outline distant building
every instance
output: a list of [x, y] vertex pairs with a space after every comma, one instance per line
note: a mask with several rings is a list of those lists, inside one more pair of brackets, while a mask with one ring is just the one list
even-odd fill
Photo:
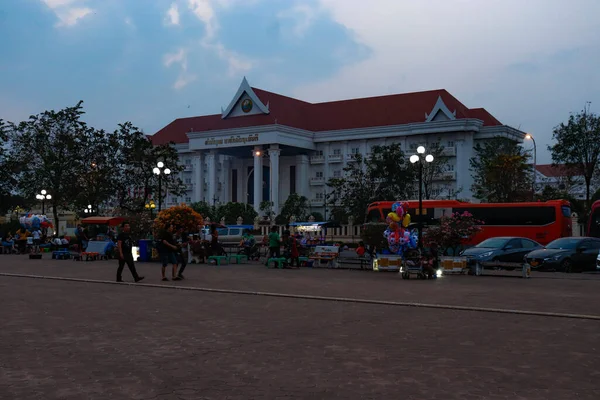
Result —
[[[544, 165], [536, 165], [536, 191], [539, 192], [543, 191], [544, 187], [549, 186], [557, 190], [564, 191], [577, 199], [584, 200], [586, 196], [586, 189], [584, 177], [576, 169], [570, 168], [563, 164], [555, 165], [548, 164]], [[591, 195], [593, 195], [593, 189]]]
[[150, 137], [155, 145], [175, 142], [185, 169], [181, 176], [189, 191], [183, 198], [168, 197], [167, 206], [198, 201], [215, 202], [241, 202], [251, 204], [257, 209], [262, 200], [272, 200], [275, 213], [292, 192], [308, 197], [313, 210], [322, 211], [327, 190], [326, 182], [331, 178], [342, 176], [344, 166], [353, 162], [356, 154], [369, 155], [373, 146], [400, 143], [407, 157], [415, 153], [418, 146], [435, 143], [444, 147], [444, 155], [450, 157], [446, 172], [440, 176], [440, 197], [472, 198], [471, 187], [473, 181], [469, 163], [476, 142], [498, 137], [509, 138], [521, 144], [526, 133], [503, 124], [483, 108], [469, 109], [444, 89], [320, 103], [310, 103], [252, 87], [244, 79], [228, 106], [219, 114], [177, 119]]

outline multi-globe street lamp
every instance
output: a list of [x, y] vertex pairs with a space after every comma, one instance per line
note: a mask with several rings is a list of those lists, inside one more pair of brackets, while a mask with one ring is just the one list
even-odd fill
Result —
[[164, 163], [160, 160], [157, 164], [157, 168], [156, 166], [153, 170], [153, 173], [158, 176], [158, 190], [159, 194], [158, 199], [159, 203], [158, 204], [158, 211], [160, 212], [162, 208], [162, 176], [164, 175], [168, 175], [172, 172], [169, 168], [165, 167]]
[[42, 215], [45, 215], [45, 202], [46, 200], [50, 200], [53, 198], [52, 197], [49, 193], [48, 195], [46, 190], [41, 190], [40, 194], [38, 194], [36, 195], [36, 199], [40, 200], [42, 203]]
[[84, 209], [84, 213], [89, 214], [91, 215], [94, 211], [92, 206], [91, 204], [87, 206], [88, 207]]
[[145, 204], [145, 208], [150, 212], [151, 219], [153, 219], [153, 211], [156, 207], [155, 201], [151, 200], [149, 202]]
[[418, 245], [421, 250], [423, 247], [422, 241], [423, 219], [422, 194], [423, 178], [423, 162], [429, 163], [433, 162], [434, 158], [433, 155], [429, 154], [425, 155], [426, 150], [424, 146], [419, 146], [417, 149], [417, 154], [415, 154], [410, 157], [410, 161], [412, 164], [419, 163], [419, 188], [418, 192], [419, 196], [418, 229]]
[[537, 175], [536, 168], [537, 162], [536, 158], [537, 148], [536, 143], [534, 137], [530, 134], [526, 134], [524, 139], [531, 140], [533, 144], [533, 181], [532, 194], [534, 201], [535, 199], [536, 183], [537, 179]]

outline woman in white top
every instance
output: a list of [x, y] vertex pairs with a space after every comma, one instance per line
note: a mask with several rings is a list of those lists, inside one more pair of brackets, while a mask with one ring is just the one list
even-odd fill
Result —
[[40, 252], [40, 248], [39, 246], [41, 242], [41, 236], [42, 234], [40, 230], [39, 229], [35, 229], [37, 230], [32, 231], [33, 245], [33, 250], [34, 254], [38, 254]]

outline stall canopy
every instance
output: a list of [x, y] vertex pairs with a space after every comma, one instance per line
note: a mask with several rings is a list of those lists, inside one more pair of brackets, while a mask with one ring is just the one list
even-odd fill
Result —
[[85, 218], [80, 222], [84, 224], [101, 225], [115, 226], [120, 224], [121, 223], [126, 219], [122, 217], [87, 217], [89, 218]]
[[302, 231], [317, 231], [326, 228], [335, 228], [340, 226], [339, 223], [332, 221], [326, 222], [297, 222], [291, 223], [288, 225]]

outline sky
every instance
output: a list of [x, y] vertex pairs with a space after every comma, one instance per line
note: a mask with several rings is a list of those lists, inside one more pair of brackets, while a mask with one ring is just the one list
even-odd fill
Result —
[[177, 118], [218, 113], [230, 103], [244, 75], [252, 86], [313, 102], [445, 88], [469, 108], [484, 107], [505, 124], [532, 134], [536, 139], [539, 164], [552, 162], [547, 147], [552, 141], [552, 129], [591, 102], [591, 111], [600, 113], [600, 28], [600, 4], [597, 0], [163, 0], [0, 0], [0, 118], [16, 122], [47, 109], [58, 109], [84, 101], [87, 122], [98, 128], [114, 130], [119, 122], [131, 121], [150, 135]]

